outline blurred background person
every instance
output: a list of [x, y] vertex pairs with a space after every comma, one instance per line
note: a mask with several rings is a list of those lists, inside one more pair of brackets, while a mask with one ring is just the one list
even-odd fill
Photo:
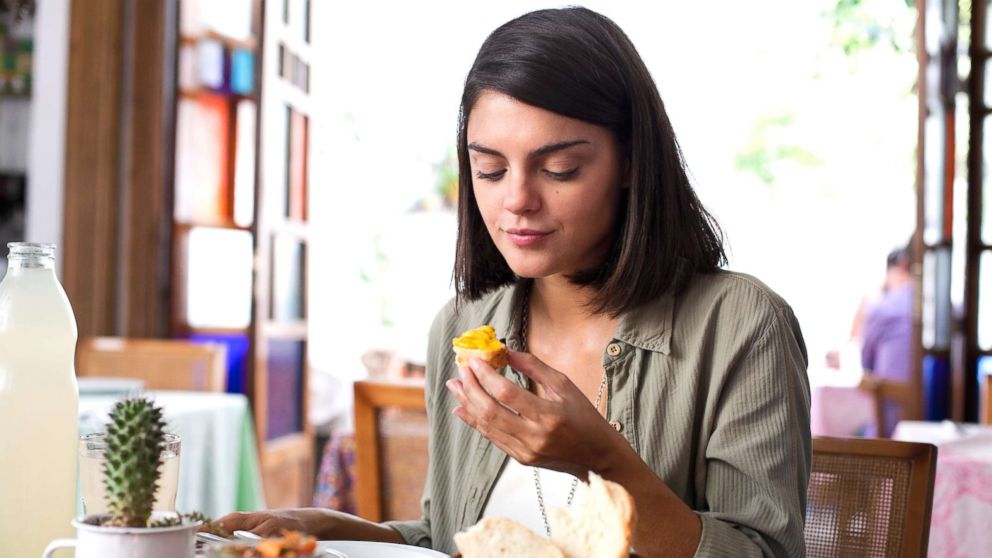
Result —
[[[914, 289], [910, 267], [911, 255], [908, 247], [894, 250], [888, 255], [886, 274], [881, 297], [867, 309], [861, 333], [862, 340], [861, 359], [865, 376], [862, 382], [862, 388], [871, 390], [877, 387], [878, 381], [908, 382], [910, 378], [913, 347], [913, 311]], [[878, 425], [878, 434], [888, 438], [902, 414], [899, 404], [883, 401], [883, 424]]]

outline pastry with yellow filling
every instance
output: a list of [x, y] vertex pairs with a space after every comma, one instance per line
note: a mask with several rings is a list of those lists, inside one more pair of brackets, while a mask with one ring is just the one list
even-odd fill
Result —
[[507, 347], [497, 339], [494, 328], [486, 325], [465, 332], [459, 337], [452, 340], [453, 349], [456, 355], [456, 365], [461, 366], [467, 366], [470, 358], [477, 358], [486, 362], [494, 368], [501, 368], [507, 365]]

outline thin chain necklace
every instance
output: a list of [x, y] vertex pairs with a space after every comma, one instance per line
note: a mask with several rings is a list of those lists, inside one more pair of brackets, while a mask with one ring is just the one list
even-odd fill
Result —
[[[538, 467], [532, 467], [533, 475], [537, 498], [546, 534], [550, 539], [551, 533], [550, 526], [545, 505], [539, 471]], [[532, 285], [528, 286], [523, 298], [521, 324], [519, 332], [521, 348], [523, 352], [527, 352], [527, 328], [529, 316], [529, 303]], [[607, 382], [607, 375], [605, 367], [594, 404], [598, 413]], [[567, 500], [566, 507], [570, 507], [573, 501], [578, 486], [579, 478], [574, 478], [571, 484]]]

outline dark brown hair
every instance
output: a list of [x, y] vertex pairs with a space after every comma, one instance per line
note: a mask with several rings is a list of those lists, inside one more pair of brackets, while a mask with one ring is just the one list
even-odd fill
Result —
[[474, 197], [467, 145], [468, 118], [481, 93], [492, 91], [506, 94], [521, 102], [612, 130], [626, 158], [628, 187], [621, 194], [614, 246], [598, 266], [569, 277], [574, 284], [594, 286], [599, 291], [592, 302], [594, 311], [620, 315], [668, 291], [679, 292], [694, 272], [711, 272], [726, 263], [722, 234], [714, 219], [703, 207], [691, 187], [680, 148], [658, 92], [648, 70], [625, 33], [610, 19], [582, 7], [534, 11], [500, 26], [485, 40], [467, 77], [461, 103], [458, 137], [459, 176], [458, 233], [454, 277], [459, 302], [478, 299], [484, 294], [518, 279], [491, 240]]

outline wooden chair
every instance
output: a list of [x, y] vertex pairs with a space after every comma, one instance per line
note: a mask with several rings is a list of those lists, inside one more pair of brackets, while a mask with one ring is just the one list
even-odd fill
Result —
[[876, 437], [888, 437], [886, 433], [895, 428], [895, 424], [886, 424], [884, 408], [886, 403], [893, 403], [898, 405], [902, 411], [903, 419], [914, 418], [916, 405], [916, 393], [911, 383], [875, 378], [867, 374], [860, 387], [861, 390], [867, 392], [873, 399], [875, 422], [877, 428]]
[[927, 553], [937, 453], [936, 447], [930, 444], [871, 439], [815, 437], [813, 441], [813, 463], [808, 491], [805, 536], [808, 557], [925, 557]]
[[354, 383], [355, 409], [356, 504], [358, 516], [373, 521], [417, 519], [421, 514], [420, 503], [427, 472], [429, 434], [422, 381], [388, 382], [363, 381]]
[[180, 340], [150, 339], [134, 339], [103, 337], [91, 337], [80, 340], [77, 347], [76, 362], [77, 376], [121, 377], [142, 379], [147, 390], [186, 390], [220, 392], [226, 391], [226, 346], [219, 344], [203, 344]]

